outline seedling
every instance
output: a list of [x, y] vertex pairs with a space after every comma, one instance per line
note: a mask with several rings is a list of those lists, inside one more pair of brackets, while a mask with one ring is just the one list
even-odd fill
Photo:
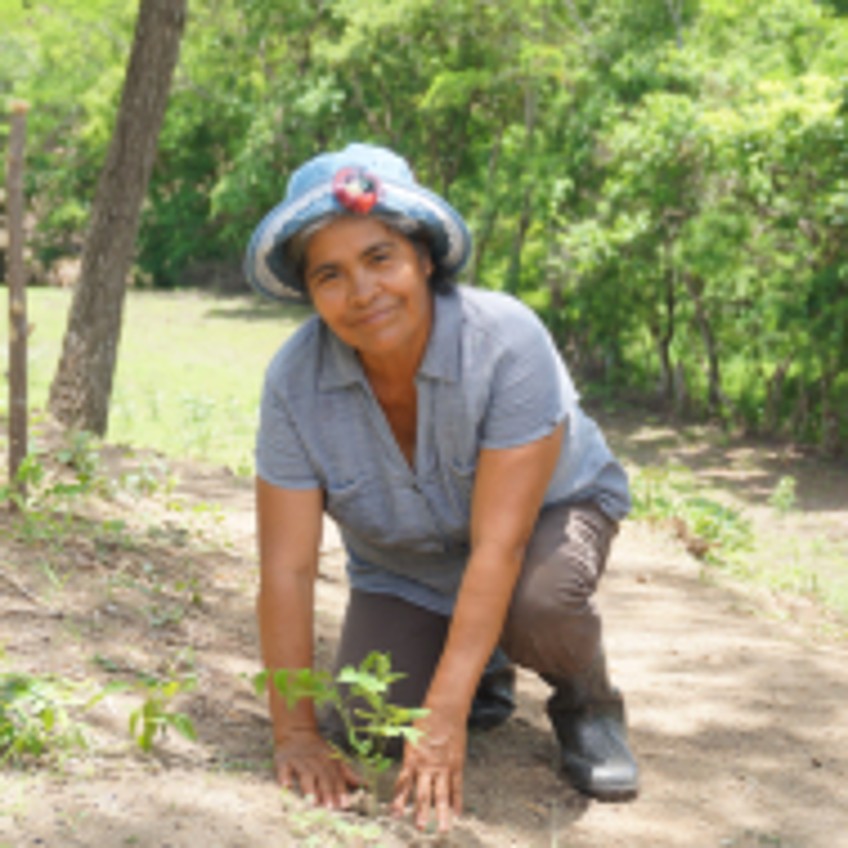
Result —
[[768, 500], [769, 504], [773, 507], [780, 513], [784, 515], [788, 514], [797, 505], [796, 486], [796, 479], [792, 476], [783, 476], [779, 480], [774, 490]]
[[328, 672], [309, 669], [262, 671], [253, 680], [258, 696], [266, 692], [269, 678], [291, 710], [301, 698], [310, 698], [318, 706], [331, 705], [342, 719], [346, 735], [346, 750], [335, 748], [338, 756], [359, 766], [372, 795], [376, 798], [379, 776], [389, 768], [393, 760], [386, 754], [386, 745], [390, 739], [403, 739], [415, 744], [422, 732], [413, 726], [414, 721], [427, 715], [427, 709], [401, 707], [390, 703], [386, 698], [391, 684], [406, 675], [391, 670], [390, 658], [386, 653], [370, 652], [357, 668], [345, 665], [334, 679]]
[[82, 725], [72, 717], [76, 710], [87, 710], [105, 696], [103, 689], [92, 694], [88, 686], [56, 677], [32, 675], [21, 672], [0, 673], [0, 766], [9, 763], [20, 765], [27, 761], [86, 746], [86, 741]]
[[129, 715], [129, 731], [139, 748], [146, 753], [151, 752], [157, 739], [166, 737], [168, 730], [172, 729], [187, 739], [194, 741], [196, 737], [196, 732], [191, 718], [185, 714], [171, 709], [171, 701], [180, 694], [195, 689], [196, 679], [192, 677], [164, 680], [145, 680], [138, 684], [137, 688], [144, 697], [142, 704]]
[[98, 479], [100, 467], [100, 455], [96, 445], [96, 438], [93, 434], [86, 431], [74, 431], [67, 435], [66, 445], [56, 453], [56, 457], [59, 461], [73, 470], [78, 484], [82, 491], [87, 491], [94, 486]]
[[70, 457], [68, 462], [75, 472], [75, 479], [69, 482], [57, 478], [55, 474], [49, 474], [38, 453], [34, 452], [26, 456], [17, 471], [15, 483], [0, 487], [0, 498], [13, 504], [19, 514], [16, 530], [24, 541], [44, 541], [56, 544], [67, 535], [74, 518], [67, 507], [74, 499], [90, 490], [93, 484], [93, 473], [91, 464], [72, 465]]

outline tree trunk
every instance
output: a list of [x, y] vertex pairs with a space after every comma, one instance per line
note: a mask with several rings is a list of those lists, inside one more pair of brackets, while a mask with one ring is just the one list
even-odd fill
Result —
[[708, 412], [709, 416], [716, 416], [720, 414], [722, 407], [721, 374], [718, 346], [703, 300], [703, 285], [689, 274], [683, 274], [684, 280], [689, 294], [692, 299], [695, 312], [695, 319], [703, 341], [707, 358], [708, 390], [707, 394]]
[[531, 223], [531, 208], [532, 192], [531, 188], [527, 187], [524, 191], [518, 225], [515, 231], [511, 256], [506, 281], [506, 290], [514, 295], [520, 289], [522, 254], [526, 235]]
[[776, 366], [772, 375], [768, 380], [766, 386], [766, 397], [763, 418], [763, 431], [770, 436], [777, 435], [780, 424], [779, 408], [784, 389], [785, 378], [793, 362], [791, 353], [783, 362]]
[[471, 266], [468, 271], [468, 277], [471, 285], [475, 286], [479, 284], [479, 275], [483, 262], [486, 250], [496, 224], [498, 216], [498, 204], [492, 198], [492, 188], [495, 183], [495, 178], [503, 140], [503, 129], [501, 129], [496, 137], [491, 150], [488, 161], [486, 186], [488, 190], [484, 193], [485, 205], [481, 215], [482, 222], [474, 241], [474, 249]]
[[674, 339], [675, 327], [675, 310], [676, 304], [674, 275], [668, 271], [665, 276], [665, 310], [664, 321], [660, 322], [659, 315], [652, 331], [657, 347], [661, 370], [660, 383], [660, 392], [663, 405], [667, 407], [673, 403], [674, 397], [674, 366], [671, 354], [671, 346]]
[[[532, 183], [526, 182], [522, 194], [521, 211], [513, 242], [512, 253], [508, 270], [505, 289], [509, 292], [515, 294], [520, 289], [522, 255], [526, 235], [532, 220], [532, 210], [533, 188]], [[525, 82], [524, 93], [524, 117], [525, 139], [524, 148], [527, 161], [532, 161], [535, 150], [535, 136], [538, 108], [538, 102], [537, 92], [529, 84]]]
[[61, 359], [50, 390], [49, 410], [65, 426], [105, 435], [120, 335], [127, 276], [131, 263], [141, 208], [153, 166], [158, 139], [186, 17], [187, 0], [140, 0], [133, 44], [114, 132], [96, 192], [82, 257], [80, 281], [76, 289], [65, 334]]
[[[10, 492], [26, 498], [26, 485], [16, 477], [28, 451], [27, 337], [28, 333], [26, 303], [26, 274], [24, 264], [24, 222], [25, 212], [24, 189], [24, 167], [27, 105], [17, 102], [12, 109], [7, 177], [8, 245], [9, 368], [8, 447], [8, 476]], [[10, 507], [14, 509], [17, 505], [14, 498], [10, 498]]]

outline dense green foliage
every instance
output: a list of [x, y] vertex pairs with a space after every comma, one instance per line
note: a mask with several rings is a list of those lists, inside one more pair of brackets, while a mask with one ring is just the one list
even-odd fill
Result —
[[[614, 388], [657, 394], [666, 405], [838, 450], [848, 446], [848, 7], [843, 0], [503, 0], [194, 0], [139, 241], [139, 279], [176, 287], [213, 262], [236, 262], [257, 219], [279, 199], [291, 168], [320, 149], [362, 138], [395, 146], [413, 162], [422, 180], [442, 192], [466, 215], [477, 240], [470, 280], [517, 293], [544, 315], [576, 371]], [[132, 0], [40, 3], [1, 0], [0, 90], [32, 101], [29, 186], [39, 222], [38, 250], [45, 261], [78, 244], [114, 110], [132, 26]]]

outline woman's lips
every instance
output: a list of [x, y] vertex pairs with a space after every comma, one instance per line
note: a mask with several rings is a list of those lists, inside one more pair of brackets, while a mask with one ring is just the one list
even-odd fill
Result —
[[392, 315], [396, 309], [392, 306], [386, 306], [371, 310], [366, 314], [358, 316], [355, 320], [354, 325], [362, 327], [381, 323]]

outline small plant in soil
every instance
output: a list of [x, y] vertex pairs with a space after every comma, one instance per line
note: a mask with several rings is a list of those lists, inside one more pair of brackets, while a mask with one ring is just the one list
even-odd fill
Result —
[[98, 691], [92, 694], [90, 686], [61, 678], [13, 671], [0, 674], [0, 765], [20, 765], [87, 747], [82, 724], [75, 719], [75, 712], [87, 710], [103, 697], [106, 692]]
[[775, 487], [768, 499], [769, 505], [776, 509], [780, 514], [785, 515], [791, 512], [797, 506], [797, 497], [796, 490], [797, 480], [792, 476], [782, 476]]
[[151, 752], [157, 739], [165, 738], [170, 728], [193, 742], [196, 738], [195, 726], [189, 716], [173, 709], [172, 702], [179, 694], [195, 689], [196, 679], [192, 677], [165, 680], [145, 680], [136, 684], [136, 688], [143, 698], [142, 704], [129, 715], [129, 732], [140, 749], [147, 754]]
[[336, 747], [337, 755], [358, 767], [364, 778], [371, 798], [372, 809], [376, 806], [379, 778], [391, 765], [392, 759], [386, 752], [387, 745], [393, 738], [414, 743], [421, 735], [412, 722], [427, 715], [427, 709], [402, 707], [390, 703], [387, 697], [391, 684], [406, 675], [392, 670], [389, 654], [374, 651], [370, 653], [357, 667], [344, 666], [334, 678], [328, 672], [309, 669], [283, 669], [270, 672], [266, 669], [254, 677], [256, 693], [261, 696], [266, 692], [269, 678], [291, 710], [300, 699], [309, 698], [318, 706], [328, 705], [337, 711], [344, 725], [346, 737], [344, 747]]
[[68, 436], [66, 446], [57, 451], [54, 457], [59, 463], [58, 471], [55, 462], [51, 468], [43, 460], [44, 452], [32, 451], [24, 458], [17, 471], [14, 483], [0, 486], [0, 500], [11, 502], [18, 514], [15, 529], [17, 536], [25, 542], [39, 541], [59, 545], [72, 529], [74, 516], [71, 507], [98, 485], [106, 483], [98, 473], [100, 456], [92, 447], [90, 434], [74, 432]]

